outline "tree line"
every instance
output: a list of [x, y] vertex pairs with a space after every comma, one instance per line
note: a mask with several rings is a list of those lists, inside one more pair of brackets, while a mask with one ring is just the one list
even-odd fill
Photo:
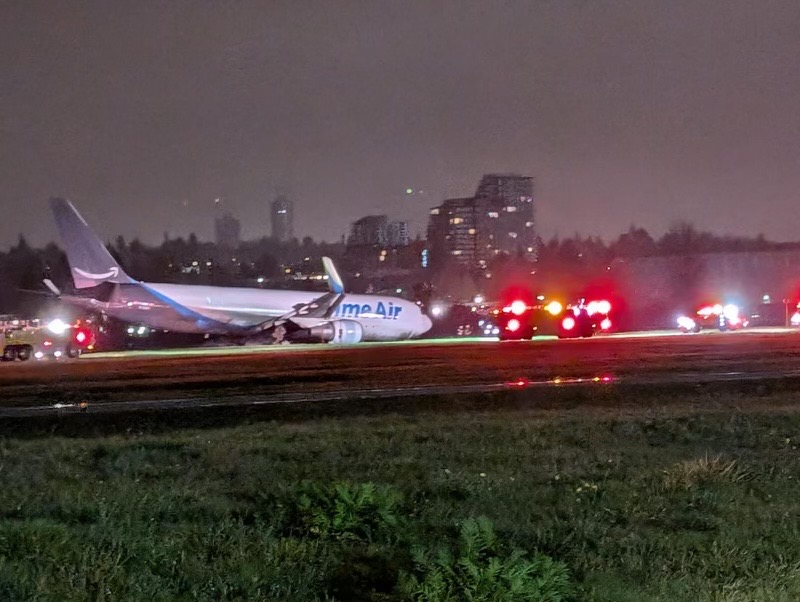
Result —
[[[138, 240], [127, 242], [121, 235], [107, 245], [110, 252], [125, 270], [140, 280], [225, 286], [250, 283], [259, 277], [272, 284], [280, 281], [285, 269], [319, 271], [319, 257], [327, 255], [339, 260], [344, 256], [345, 246], [340, 243], [319, 243], [308, 237], [283, 243], [267, 238], [243, 242], [235, 249], [220, 248], [213, 243], [201, 241], [192, 233], [186, 238], [167, 238], [159, 245], [147, 245]], [[492, 286], [472, 280], [455, 288], [490, 290], [502, 285], [502, 281], [538, 273], [557, 272], [563, 276], [580, 280], [587, 271], [598, 269], [618, 258], [626, 258], [722, 252], [770, 251], [800, 248], [800, 242], [781, 243], [768, 240], [762, 235], [754, 237], [722, 236], [699, 230], [689, 223], [677, 223], [660, 237], [653, 237], [646, 229], [633, 226], [610, 243], [596, 236], [554, 237], [545, 243], [540, 241], [538, 263], [530, 264], [518, 258], [500, 257], [487, 270], [494, 275]], [[42, 279], [49, 278], [60, 287], [69, 290], [71, 279], [65, 255], [55, 243], [34, 249], [22, 236], [7, 252], [0, 252], [0, 314], [29, 315], [38, 311], [43, 298], [27, 291], [43, 291]], [[435, 275], [420, 273], [420, 283], [442, 280]], [[447, 281], [457, 278], [450, 265], [446, 271]], [[354, 271], [359, 268], [348, 263], [344, 266]], [[440, 282], [440, 289], [451, 288], [444, 282]]]

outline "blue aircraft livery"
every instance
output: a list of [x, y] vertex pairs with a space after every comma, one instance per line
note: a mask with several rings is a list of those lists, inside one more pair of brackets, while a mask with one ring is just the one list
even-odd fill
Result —
[[396, 320], [402, 311], [402, 307], [396, 306], [390, 301], [386, 303], [382, 301], [378, 301], [374, 311], [371, 304], [346, 303], [341, 303], [336, 309], [333, 316], [337, 318], [378, 318], [390, 320]]

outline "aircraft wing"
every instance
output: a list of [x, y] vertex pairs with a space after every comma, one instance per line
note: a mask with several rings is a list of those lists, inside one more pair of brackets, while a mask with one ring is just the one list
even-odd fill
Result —
[[296, 305], [292, 310], [281, 316], [269, 319], [254, 327], [255, 332], [260, 332], [292, 321], [296, 319], [318, 319], [321, 321], [329, 320], [332, 315], [344, 298], [344, 294], [333, 292], [329, 292], [319, 297], [308, 303], [300, 304]]
[[329, 292], [308, 303], [295, 306], [292, 311], [285, 314], [277, 319], [278, 323], [290, 320], [294, 318], [318, 318], [322, 320], [329, 319], [343, 299], [345, 295], [335, 292]]
[[329, 292], [308, 303], [295, 306], [290, 312], [276, 318], [271, 318], [257, 325], [254, 329], [259, 332], [299, 319], [307, 320], [316, 318], [322, 321], [329, 320], [334, 312], [345, 296], [344, 283], [332, 259], [326, 256], [322, 258], [323, 266], [328, 278]]

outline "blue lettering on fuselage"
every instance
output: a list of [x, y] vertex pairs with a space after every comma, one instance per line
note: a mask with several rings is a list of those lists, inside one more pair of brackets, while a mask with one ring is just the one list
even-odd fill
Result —
[[340, 304], [334, 312], [333, 317], [340, 318], [358, 318], [361, 316], [365, 317], [378, 318], [390, 320], [397, 320], [403, 308], [399, 306], [395, 306], [393, 302], [389, 301], [386, 302], [379, 300], [374, 309], [370, 304], [344, 303]]

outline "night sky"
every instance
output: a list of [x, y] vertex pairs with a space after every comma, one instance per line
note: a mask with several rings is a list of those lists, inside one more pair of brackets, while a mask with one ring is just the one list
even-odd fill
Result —
[[0, 12], [0, 250], [22, 233], [37, 244], [56, 237], [45, 201], [52, 195], [72, 198], [105, 239], [120, 234], [157, 243], [164, 233], [211, 237], [216, 197], [245, 222], [245, 237], [268, 233], [268, 203], [280, 189], [296, 201], [296, 234], [336, 241], [356, 217], [375, 212], [410, 220], [414, 229], [423, 232], [428, 209], [449, 196], [469, 196], [484, 172], [518, 172], [536, 177], [538, 218], [542, 235], [582, 233], [614, 236], [634, 223], [659, 233], [681, 218], [721, 233], [764, 234], [780, 241], [800, 238], [800, 2], [718, 0], [544, 1], [493, 2], [443, 1], [197, 2], [4, 0]]

